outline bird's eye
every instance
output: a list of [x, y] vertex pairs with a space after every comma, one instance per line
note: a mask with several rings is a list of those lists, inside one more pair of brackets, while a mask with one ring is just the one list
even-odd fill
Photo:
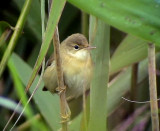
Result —
[[78, 47], [80, 46], [76, 45], [73, 47], [77, 50], [80, 48]]

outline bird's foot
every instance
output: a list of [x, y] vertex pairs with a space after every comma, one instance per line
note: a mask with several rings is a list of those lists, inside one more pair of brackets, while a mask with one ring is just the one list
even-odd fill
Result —
[[54, 90], [56, 90], [56, 93], [57, 91], [59, 95], [66, 90], [66, 86], [63, 87], [65, 88], [60, 88], [58, 87]]
[[61, 119], [62, 117], [61, 123], [64, 123], [69, 121], [70, 119], [71, 113], [70, 109], [68, 105], [68, 103], [66, 103], [66, 109], [65, 114], [61, 114]]

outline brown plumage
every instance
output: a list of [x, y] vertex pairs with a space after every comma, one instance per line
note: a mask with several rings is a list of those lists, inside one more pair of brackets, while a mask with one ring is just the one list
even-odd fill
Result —
[[[94, 48], [90, 46], [89, 45], [87, 39], [81, 34], [73, 34], [63, 41], [60, 46], [60, 53], [62, 61], [62, 65], [64, 76], [64, 81], [67, 88], [66, 91], [66, 96], [69, 97], [75, 97], [75, 98], [83, 94], [83, 88], [85, 88], [85, 90], [89, 89], [92, 75], [92, 70], [93, 66], [90, 54], [90, 49]], [[57, 87], [58, 87], [57, 80], [57, 75], [55, 65], [54, 56], [53, 56], [49, 59], [51, 59], [48, 64], [49, 65], [46, 69], [44, 73], [43, 79], [45, 84], [45, 88], [42, 90], [47, 90], [47, 89], [53, 93], [55, 92]]]

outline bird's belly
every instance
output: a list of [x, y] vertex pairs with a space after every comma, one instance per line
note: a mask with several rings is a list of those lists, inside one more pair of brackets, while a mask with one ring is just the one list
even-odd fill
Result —
[[70, 74], [71, 73], [66, 73], [64, 72], [65, 83], [67, 87], [66, 92], [66, 96], [69, 97], [75, 97], [75, 98], [83, 94], [83, 90], [87, 91], [85, 90], [89, 89], [90, 85], [89, 86], [90, 82], [91, 72], [89, 69], [88, 71], [84, 70], [85, 71], [82, 71], [78, 73]]

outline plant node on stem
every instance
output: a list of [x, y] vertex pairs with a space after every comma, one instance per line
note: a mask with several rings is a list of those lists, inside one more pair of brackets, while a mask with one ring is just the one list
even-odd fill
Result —
[[59, 92], [60, 100], [61, 115], [62, 131], [66, 131], [68, 130], [67, 127], [67, 122], [69, 119], [71, 114], [70, 111], [66, 98], [65, 94], [66, 88], [66, 86], [64, 84], [63, 75], [63, 71], [61, 63], [63, 62], [61, 62], [60, 51], [60, 46], [59, 37], [58, 28], [57, 26], [53, 37], [54, 49], [56, 64], [57, 73], [58, 81]]

